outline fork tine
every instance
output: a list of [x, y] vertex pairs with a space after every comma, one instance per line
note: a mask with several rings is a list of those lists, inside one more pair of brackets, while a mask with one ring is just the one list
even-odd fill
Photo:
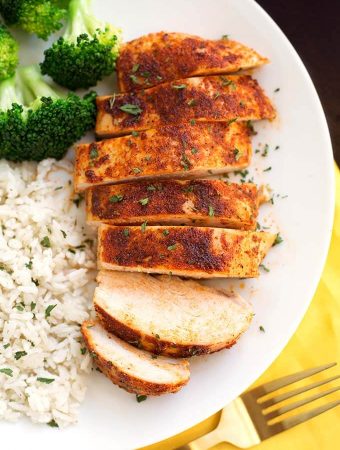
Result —
[[268, 426], [274, 428], [275, 430], [273, 434], [279, 433], [281, 431], [289, 429], [295, 426], [307, 421], [312, 418], [321, 414], [339, 405], [340, 405], [340, 400], [338, 400], [321, 406], [311, 410], [294, 416], [283, 420], [279, 422]]
[[289, 375], [269, 382], [257, 387], [252, 390], [252, 393], [259, 398], [269, 393], [288, 385], [303, 379], [320, 372], [332, 367], [338, 363], [334, 362], [335, 363], [330, 363], [320, 366], [312, 368]]
[[315, 388], [323, 385], [339, 378], [340, 378], [340, 375], [336, 375], [327, 379], [316, 382], [309, 385], [300, 387], [285, 393], [272, 397], [265, 401], [259, 402], [259, 403], [263, 410], [275, 404], [282, 402], [282, 401], [290, 398], [299, 394]]
[[281, 407], [274, 410], [264, 415], [267, 420], [270, 420], [279, 416], [285, 413], [307, 404], [325, 396], [337, 391], [340, 390], [340, 386], [336, 386], [338, 387], [331, 388], [326, 391], [321, 392], [308, 397]]

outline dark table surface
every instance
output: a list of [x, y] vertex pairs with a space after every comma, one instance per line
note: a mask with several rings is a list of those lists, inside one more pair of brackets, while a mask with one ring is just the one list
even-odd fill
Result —
[[284, 32], [299, 54], [308, 70], [317, 90], [325, 112], [332, 139], [333, 149], [338, 165], [340, 165], [340, 0], [326, 0], [322, 2], [311, 0], [257, 0]]

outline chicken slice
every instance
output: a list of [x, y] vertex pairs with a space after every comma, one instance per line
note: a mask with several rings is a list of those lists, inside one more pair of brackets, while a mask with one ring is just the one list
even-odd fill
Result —
[[153, 353], [177, 357], [184, 357], [215, 352], [234, 345], [242, 333], [247, 330], [253, 316], [251, 305], [236, 294], [229, 293], [202, 285], [195, 281], [182, 279], [165, 275], [155, 276], [109, 271], [100, 271], [97, 277], [99, 284], [95, 291], [94, 304], [98, 317], [106, 329], [128, 342]]
[[98, 233], [98, 269], [168, 274], [197, 278], [234, 277], [257, 277], [259, 273], [259, 265], [271, 246], [275, 242], [276, 235], [271, 233], [234, 230], [217, 228], [160, 226], [149, 226], [144, 222], [140, 227], [134, 226], [123, 227], [117, 226], [100, 225]]
[[97, 111], [96, 134], [100, 137], [107, 137], [128, 134], [134, 131], [139, 131], [182, 122], [193, 124], [197, 121], [210, 122], [226, 122], [237, 119], [242, 120], [273, 119], [275, 115], [274, 108], [255, 79], [248, 75], [233, 75], [229, 76], [217, 76], [197, 77], [177, 80], [140, 91], [109, 96], [97, 97]]
[[92, 187], [86, 191], [86, 200], [87, 222], [91, 224], [107, 223], [113, 225], [138, 225], [146, 221], [150, 225], [184, 225], [208, 226], [251, 230], [255, 230], [259, 203], [258, 189], [255, 184], [249, 183], [238, 184], [215, 180], [204, 180], [185, 181], [171, 180], [151, 183], [145, 182], [116, 185], [109, 185]]
[[210, 40], [196, 36], [180, 33], [157, 32], [148, 34], [122, 45], [117, 63], [117, 69], [118, 83], [121, 91], [128, 91], [146, 88], [168, 81], [199, 75], [209, 75], [235, 72], [242, 69], [247, 69], [260, 66], [268, 62], [268, 59], [263, 57], [253, 50], [240, 43], [228, 39]]
[[98, 322], [90, 321], [85, 321], [82, 325], [81, 330], [87, 347], [89, 351], [94, 358], [97, 366], [113, 383], [130, 392], [142, 395], [154, 395], [156, 396], [169, 393], [174, 393], [181, 389], [189, 380], [190, 374], [188, 361], [184, 360], [175, 360], [170, 358], [160, 357], [156, 359], [149, 353], [136, 348], [113, 335], [107, 332]]
[[157, 130], [153, 129], [127, 136], [102, 141], [90, 144], [80, 144], [77, 148], [76, 154], [74, 182], [77, 191], [81, 191], [92, 185], [112, 183], [122, 183], [140, 180], [170, 178], [182, 178], [189, 179], [220, 174], [244, 168], [249, 165], [251, 158], [251, 147], [249, 133], [249, 127], [244, 123], [233, 123], [229, 125], [222, 123], [198, 123], [194, 126], [187, 124], [163, 127]]

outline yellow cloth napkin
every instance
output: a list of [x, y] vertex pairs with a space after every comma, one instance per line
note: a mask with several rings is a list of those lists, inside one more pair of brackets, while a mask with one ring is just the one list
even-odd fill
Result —
[[[340, 362], [340, 171], [336, 166], [336, 202], [335, 219], [330, 250], [322, 277], [312, 303], [298, 329], [282, 353], [260, 378], [255, 382], [254, 386], [296, 371], [330, 362]], [[332, 450], [340, 447], [340, 406], [307, 422], [282, 433], [267, 440], [255, 448], [259, 450]], [[220, 413], [217, 413], [204, 421], [176, 436], [144, 448], [143, 450], [172, 450], [213, 430], [218, 424]], [[339, 392], [330, 395], [312, 404], [309, 408], [340, 398]], [[340, 366], [319, 375], [319, 379], [332, 376], [340, 372]], [[227, 443], [222, 443], [212, 448], [219, 450], [229, 450], [237, 448]], [[337, 382], [332, 382], [333, 387]]]

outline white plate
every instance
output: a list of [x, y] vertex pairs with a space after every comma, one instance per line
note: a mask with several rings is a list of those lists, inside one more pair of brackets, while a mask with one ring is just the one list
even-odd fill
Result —
[[[254, 140], [254, 149], [259, 142], [270, 144], [269, 157], [254, 156], [255, 181], [269, 183], [277, 194], [288, 195], [286, 199], [275, 198], [275, 205], [263, 207], [262, 225], [266, 217], [278, 227], [284, 239], [284, 243], [272, 249], [264, 264], [272, 270], [254, 281], [248, 281], [242, 290], [239, 282], [232, 283], [243, 295], [252, 298], [256, 314], [252, 327], [233, 349], [197, 359], [192, 363], [192, 377], [190, 383], [178, 394], [148, 400], [138, 405], [134, 397], [115, 387], [100, 374], [94, 373], [90, 377], [87, 397], [82, 406], [78, 425], [62, 430], [56, 430], [22, 421], [15, 425], [2, 422], [0, 428], [2, 442], [15, 440], [16, 448], [25, 447], [39, 449], [78, 448], [85, 450], [94, 448], [131, 449], [161, 440], [184, 430], [217, 411], [247, 388], [268, 366], [278, 355], [294, 332], [309, 305], [319, 280], [329, 244], [333, 213], [333, 163], [330, 139], [323, 111], [314, 87], [302, 62], [284, 35], [266, 13], [253, 0], [112, 0], [94, 2], [97, 15], [123, 27], [125, 41], [152, 31], [166, 30], [193, 33], [209, 38], [218, 38], [224, 34], [251, 46], [270, 59], [272, 63], [253, 73], [277, 106], [278, 117], [274, 122], [255, 125], [259, 133]], [[40, 61], [44, 42], [25, 36], [22, 52], [24, 62]], [[112, 79], [102, 90], [109, 92], [112, 88]], [[265, 328], [265, 333], [259, 331], [259, 324]], [[262, 173], [269, 166], [273, 166], [271, 171]], [[277, 145], [281, 146], [279, 150], [272, 150]], [[273, 93], [279, 86], [280, 92]]]

